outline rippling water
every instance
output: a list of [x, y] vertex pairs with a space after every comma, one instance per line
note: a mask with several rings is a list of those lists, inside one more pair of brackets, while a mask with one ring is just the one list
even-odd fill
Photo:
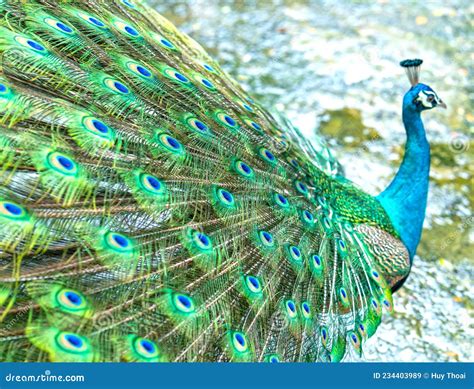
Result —
[[404, 288], [395, 296], [396, 314], [385, 319], [376, 336], [368, 341], [364, 354], [365, 360], [390, 361], [464, 361], [472, 359], [474, 333], [472, 280], [474, 276], [472, 214], [472, 146], [469, 141], [474, 122], [473, 91], [469, 81], [473, 74], [474, 6], [466, 0], [420, 2], [391, 0], [342, 2], [338, 1], [163, 1], [151, 1], [157, 10], [198, 41], [252, 95], [267, 106], [279, 108], [310, 140], [318, 132], [326, 136], [335, 154], [345, 168], [347, 176], [370, 193], [376, 194], [388, 184], [400, 163], [405, 135], [400, 114], [401, 98], [410, 85], [398, 64], [401, 59], [417, 57], [424, 59], [421, 81], [430, 85], [448, 105], [449, 110], [425, 112], [424, 119], [432, 149], [432, 165], [430, 195], [424, 232], [412, 273]]

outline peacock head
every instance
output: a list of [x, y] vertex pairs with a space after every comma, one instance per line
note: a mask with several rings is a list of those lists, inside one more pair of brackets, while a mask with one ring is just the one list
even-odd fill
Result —
[[411, 84], [410, 90], [405, 94], [404, 101], [404, 106], [419, 112], [432, 109], [436, 107], [447, 108], [446, 104], [441, 99], [433, 89], [429, 86], [419, 82], [420, 65], [424, 62], [420, 59], [408, 59], [400, 62], [400, 65], [405, 68], [408, 77]]

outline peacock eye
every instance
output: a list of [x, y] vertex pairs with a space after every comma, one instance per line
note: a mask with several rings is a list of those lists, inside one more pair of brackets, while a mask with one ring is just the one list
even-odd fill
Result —
[[434, 96], [433, 95], [429, 95], [427, 99], [428, 102], [432, 102], [434, 100]]

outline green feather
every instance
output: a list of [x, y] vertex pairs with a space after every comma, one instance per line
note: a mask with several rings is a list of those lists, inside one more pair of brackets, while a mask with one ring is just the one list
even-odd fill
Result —
[[96, 360], [97, 355], [88, 338], [74, 332], [62, 331], [54, 327], [44, 327], [38, 324], [32, 324], [26, 328], [26, 334], [33, 344], [47, 354], [51, 362], [92, 362]]
[[119, 340], [120, 344], [121, 354], [123, 360], [127, 362], [163, 362], [167, 360], [165, 356], [164, 356], [156, 343], [148, 339], [143, 338], [133, 335], [129, 335]]

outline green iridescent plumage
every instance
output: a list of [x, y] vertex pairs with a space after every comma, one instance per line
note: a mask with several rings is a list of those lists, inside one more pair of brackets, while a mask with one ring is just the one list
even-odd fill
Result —
[[393, 311], [390, 287], [407, 272], [405, 251], [380, 203], [341, 177], [338, 163], [324, 146], [317, 152], [285, 118], [267, 111], [243, 91], [198, 44], [141, 2], [114, 0], [107, 5], [93, 1], [70, 3], [28, 0], [3, 2], [0, 11], [0, 53], [4, 59], [0, 78], [0, 361], [111, 361], [144, 362], [181, 361], [341, 361], [347, 354], [361, 355], [362, 343], [377, 330], [384, 311]]

